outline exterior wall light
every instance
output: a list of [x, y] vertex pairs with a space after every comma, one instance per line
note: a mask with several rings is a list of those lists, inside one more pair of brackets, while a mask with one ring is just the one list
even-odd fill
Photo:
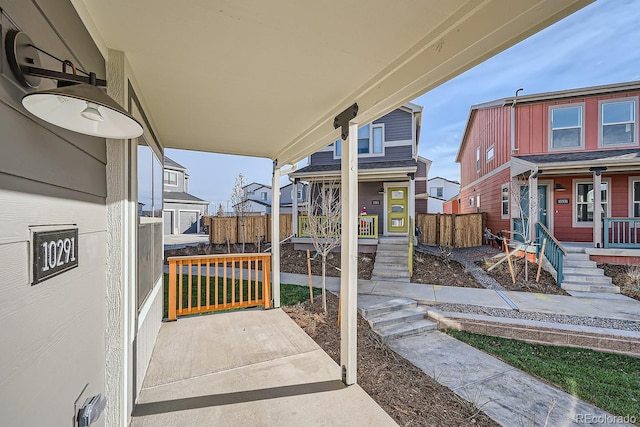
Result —
[[557, 183], [555, 187], [555, 190], [558, 191], [566, 191], [566, 189], [562, 184], [558, 183]]
[[[8, 62], [15, 77], [25, 87], [38, 88], [42, 77], [57, 80], [58, 88], [29, 93], [22, 98], [22, 104], [30, 113], [43, 120], [57, 126], [76, 132], [102, 138], [125, 139], [139, 137], [144, 131], [140, 123], [104, 92], [100, 87], [106, 87], [106, 80], [96, 79], [96, 74], [92, 72], [88, 73], [78, 69], [69, 61], [64, 61], [36, 47], [25, 33], [10, 29], [7, 34], [5, 41]], [[62, 63], [62, 72], [44, 69], [40, 67], [39, 51]], [[72, 68], [73, 74], [65, 72], [68, 65]], [[86, 75], [82, 76], [77, 75], [77, 70]]]

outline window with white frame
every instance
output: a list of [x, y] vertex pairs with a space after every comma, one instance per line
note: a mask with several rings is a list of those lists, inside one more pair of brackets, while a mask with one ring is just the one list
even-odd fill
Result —
[[479, 172], [481, 167], [480, 158], [480, 147], [477, 147], [476, 152], [476, 171]]
[[493, 159], [495, 154], [494, 152], [495, 150], [493, 145], [487, 149], [486, 154], [486, 160], [489, 161]]
[[604, 101], [600, 101], [600, 131], [599, 140], [601, 146], [637, 145], [636, 103], [636, 99], [631, 99]]
[[177, 173], [172, 171], [166, 171], [165, 169], [164, 174], [164, 184], [172, 186], [177, 186]]
[[469, 206], [472, 207], [474, 206], [475, 199], [472, 195], [469, 199]]
[[479, 194], [476, 197], [476, 208], [479, 209], [480, 209], [481, 203], [480, 205], [481, 199], [481, 198]]
[[266, 201], [267, 199], [267, 192], [261, 192], [261, 199], [262, 201]]
[[[592, 181], [576, 181], [574, 189], [575, 193], [574, 202], [575, 213], [574, 218], [574, 225], [579, 226], [583, 225], [592, 227], [594, 218], [594, 206], [595, 200], [594, 185]], [[610, 209], [609, 206], [609, 182], [602, 181], [601, 184], [601, 217], [609, 216]]]
[[443, 196], [443, 187], [431, 187], [430, 190], [430, 196], [433, 197], [442, 198]]
[[579, 148], [584, 146], [583, 141], [584, 137], [583, 133], [583, 104], [572, 105], [568, 106], [554, 106], [550, 108], [550, 149], [557, 150]]
[[632, 179], [630, 183], [631, 185], [631, 216], [635, 218], [640, 218], [640, 176], [636, 179]]
[[302, 200], [303, 196], [303, 191], [300, 187], [297, 191], [297, 198], [298, 200]]
[[[383, 155], [384, 131], [384, 124], [368, 124], [358, 129], [358, 146], [357, 148], [358, 154], [373, 155]], [[341, 157], [342, 153], [342, 140], [337, 140], [334, 144], [334, 153], [335, 157]]]
[[508, 219], [509, 217], [509, 184], [503, 184], [501, 188], [501, 215], [502, 219]]

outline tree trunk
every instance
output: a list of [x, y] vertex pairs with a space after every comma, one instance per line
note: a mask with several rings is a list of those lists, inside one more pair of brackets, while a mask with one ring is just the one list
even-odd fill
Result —
[[323, 254], [322, 257], [322, 304], [323, 310], [326, 316], [327, 311], [326, 294], [326, 273], [325, 275], [326, 269], [326, 255]]
[[245, 253], [245, 224], [243, 220], [242, 223], [242, 253]]

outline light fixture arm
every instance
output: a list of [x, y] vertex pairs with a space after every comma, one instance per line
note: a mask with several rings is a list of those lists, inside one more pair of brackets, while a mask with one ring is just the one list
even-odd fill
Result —
[[[65, 82], [76, 83], [85, 83], [100, 87], [107, 87], [107, 83], [106, 80], [96, 78], [96, 74], [90, 71], [89, 76], [81, 76], [73, 74], [35, 67], [27, 66], [25, 67], [21, 67], [22, 73], [29, 76], [52, 79]], [[91, 75], [93, 75], [94, 80], [91, 79]]]

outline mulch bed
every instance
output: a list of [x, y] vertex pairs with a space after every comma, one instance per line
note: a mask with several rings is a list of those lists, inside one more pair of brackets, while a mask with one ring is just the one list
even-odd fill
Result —
[[613, 284], [619, 287], [622, 294], [640, 301], [640, 285], [632, 280], [628, 273], [631, 266], [626, 265], [604, 264], [598, 264], [598, 267], [604, 269], [605, 275], [611, 277]]
[[501, 285], [510, 291], [516, 291], [533, 292], [558, 295], [570, 295], [557, 285], [555, 280], [551, 274], [542, 268], [539, 283], [535, 281], [538, 268], [538, 264], [530, 262], [526, 263], [528, 267], [528, 281], [525, 279], [524, 258], [512, 257], [516, 281], [514, 284], [506, 260], [491, 271], [486, 271], [500, 258], [489, 258], [482, 261], [476, 261], [476, 264], [482, 268]]
[[[371, 331], [368, 324], [362, 317], [358, 315], [358, 384], [399, 424], [405, 426], [499, 426], [495, 422], [471, 403], [464, 400], [381, 343]], [[328, 314], [326, 318], [321, 307], [321, 298], [316, 298], [313, 305], [308, 301], [302, 304], [283, 308], [289, 315], [336, 363], [340, 364], [340, 331], [337, 325], [337, 297], [327, 293]]]
[[483, 288], [463, 265], [456, 261], [443, 258], [433, 255], [416, 251], [413, 258], [413, 274], [411, 278], [411, 283], [420, 283], [445, 286], [454, 286], [476, 288]]

